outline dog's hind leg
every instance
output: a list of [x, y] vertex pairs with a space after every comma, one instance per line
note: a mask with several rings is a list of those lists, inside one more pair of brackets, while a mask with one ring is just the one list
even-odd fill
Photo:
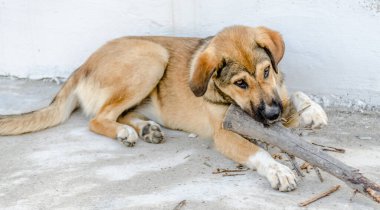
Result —
[[134, 118], [131, 122], [130, 125], [122, 124], [117, 121], [120, 115], [124, 112], [137, 105], [146, 98], [158, 83], [160, 78], [155, 77], [151, 76], [145, 76], [144, 78], [140, 77], [141, 81], [137, 81], [139, 84], [139, 86], [130, 86], [119, 90], [115, 89], [112, 92], [113, 95], [107, 100], [97, 113], [95, 117], [91, 120], [90, 125], [90, 129], [96, 133], [117, 139], [127, 146], [133, 146], [138, 138], [138, 134], [135, 129], [136, 127], [139, 132], [139, 126], [132, 127], [133, 125], [141, 123], [141, 122]]
[[90, 129], [94, 132], [111, 138], [115, 138], [119, 141], [125, 145], [130, 147], [133, 146], [138, 138], [137, 132], [130, 126], [121, 124], [116, 122], [117, 117], [129, 106], [127, 99], [120, 103], [116, 103], [106, 104], [96, 116], [90, 122]]
[[160, 126], [160, 125], [153, 121], [149, 120], [142, 115], [135, 112], [130, 112], [132, 113], [129, 113], [125, 116], [118, 118], [118, 122], [132, 126], [138, 133], [139, 137], [143, 140], [149, 143], [153, 143], [157, 144], [162, 142], [164, 139], [164, 135]]
[[95, 116], [90, 123], [90, 130], [96, 133], [113, 138], [117, 139], [127, 146], [133, 146], [138, 138], [138, 134], [132, 126], [119, 123], [117, 120], [122, 113], [138, 105], [146, 98], [147, 98], [160, 81], [165, 71], [169, 57], [167, 50], [160, 45], [154, 43], [149, 41], [126, 39], [119, 39], [106, 44], [90, 57], [86, 64], [91, 69], [83, 82], [83, 85], [79, 87], [77, 93], [86, 113], [95, 114]]

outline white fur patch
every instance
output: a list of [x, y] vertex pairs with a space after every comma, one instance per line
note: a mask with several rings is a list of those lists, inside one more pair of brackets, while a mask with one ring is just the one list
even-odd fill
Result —
[[323, 126], [327, 125], [328, 120], [327, 116], [325, 112], [320, 105], [310, 99], [307, 95], [302, 92], [296, 92], [292, 95], [291, 99], [296, 108], [297, 112], [301, 112], [300, 117], [300, 126], [303, 127], [310, 127], [313, 129], [320, 128]]
[[260, 148], [258, 152], [251, 156], [250, 156], [248, 161], [247, 166], [251, 168], [256, 169], [259, 174], [266, 177], [270, 183], [272, 188], [277, 189], [280, 191], [291, 191], [297, 188], [296, 181], [297, 179], [293, 172], [286, 166], [274, 160], [270, 154], [264, 150]]
[[78, 85], [75, 91], [78, 97], [81, 107], [86, 115], [88, 116], [92, 116], [96, 114], [101, 108], [105, 103], [110, 96], [110, 91], [106, 88], [99, 88], [99, 85], [94, 82], [88, 81], [83, 81], [78, 84]]

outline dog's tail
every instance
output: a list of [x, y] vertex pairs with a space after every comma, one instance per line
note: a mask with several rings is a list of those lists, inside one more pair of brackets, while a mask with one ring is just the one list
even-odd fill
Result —
[[53, 100], [50, 105], [42, 109], [27, 113], [16, 115], [12, 115], [0, 116], [0, 135], [16, 135], [31, 132], [37, 131], [51, 127], [59, 124], [67, 120], [73, 111], [78, 105], [78, 100], [75, 91], [77, 85], [79, 80], [80, 73], [78, 72], [82, 69], [80, 68], [73, 73], [73, 74], [65, 83]]

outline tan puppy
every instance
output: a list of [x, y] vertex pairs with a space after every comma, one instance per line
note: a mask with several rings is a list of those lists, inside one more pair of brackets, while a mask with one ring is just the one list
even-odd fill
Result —
[[[224, 29], [215, 36], [204, 39], [194, 38], [154, 37], [125, 37], [114, 40], [103, 46], [90, 56], [87, 61], [72, 74], [49, 106], [35, 112], [12, 116], [3, 116], [0, 120], [0, 135], [14, 135], [41, 130], [58, 124], [66, 120], [76, 107], [81, 107], [86, 114], [93, 116], [89, 128], [96, 133], [117, 139], [127, 146], [133, 146], [139, 137], [149, 143], [160, 143], [163, 139], [160, 125], [173, 129], [178, 129], [213, 138], [217, 149], [229, 158], [255, 169], [269, 180], [272, 187], [281, 191], [290, 191], [296, 188], [296, 178], [289, 168], [277, 162], [265, 151], [237, 134], [224, 130], [221, 126], [225, 112], [230, 104], [237, 104], [259, 122], [269, 124], [278, 120], [287, 113], [291, 104], [288, 99], [282, 75], [277, 66], [284, 54], [284, 43], [280, 34], [265, 27], [232, 26]], [[314, 102], [308, 108], [308, 123], [319, 126], [327, 123], [326, 115]], [[306, 96], [295, 103], [300, 110], [305, 103], [310, 103], [311, 99]], [[292, 100], [297, 100], [301, 97], [295, 96]]]

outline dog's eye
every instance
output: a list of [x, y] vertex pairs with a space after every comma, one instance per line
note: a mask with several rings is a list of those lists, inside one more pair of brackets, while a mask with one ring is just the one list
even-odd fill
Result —
[[265, 68], [264, 73], [264, 78], [266, 79], [269, 75], [270, 67], [269, 66]]
[[248, 84], [243, 80], [239, 80], [234, 83], [234, 84], [239, 87], [243, 89], [247, 89], [248, 88]]

